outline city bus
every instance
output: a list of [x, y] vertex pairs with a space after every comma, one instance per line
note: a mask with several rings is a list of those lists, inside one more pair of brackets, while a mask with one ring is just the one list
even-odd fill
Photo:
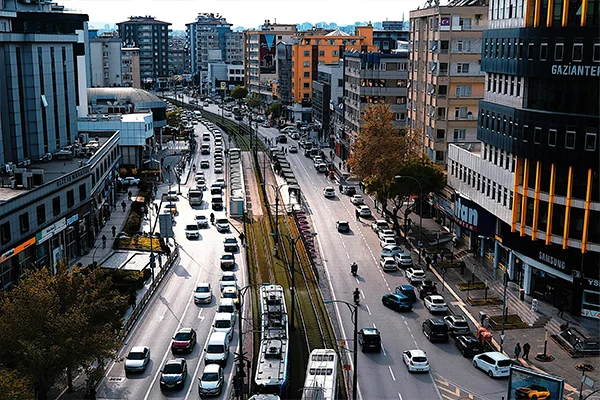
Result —
[[189, 204], [192, 206], [197, 205], [201, 205], [202, 203], [203, 196], [203, 192], [200, 190], [193, 188], [189, 190], [188, 195]]

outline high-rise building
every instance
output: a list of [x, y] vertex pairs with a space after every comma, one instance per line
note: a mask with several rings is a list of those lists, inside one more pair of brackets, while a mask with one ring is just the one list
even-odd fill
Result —
[[266, 20], [264, 24], [257, 30], [250, 30], [244, 31], [244, 55], [245, 77], [245, 85], [250, 94], [261, 95], [266, 104], [270, 103], [274, 98], [278, 80], [277, 44], [282, 41], [288, 43], [297, 30], [295, 24], [276, 24]]
[[208, 13], [202, 13], [197, 16], [196, 21], [186, 24], [186, 37], [188, 56], [189, 70], [202, 85], [203, 92], [207, 93], [217, 88], [210, 86], [209, 73], [209, 64], [223, 62], [227, 64], [235, 62], [243, 62], [244, 58], [244, 36], [242, 32], [235, 32], [231, 30], [232, 25], [226, 21], [226, 18], [218, 14]]
[[333, 114], [332, 110], [340, 104], [343, 104], [344, 88], [344, 75], [343, 60], [336, 64], [322, 64], [318, 65], [317, 78], [312, 84], [313, 91], [312, 96], [312, 119], [314, 124], [318, 127], [319, 141], [326, 144], [330, 147], [334, 146]]
[[121, 40], [116, 32], [106, 32], [89, 39], [91, 74], [91, 87], [107, 87], [122, 86], [122, 63]]
[[526, 294], [554, 305], [561, 304], [575, 315], [600, 319], [600, 224], [599, 145], [598, 141], [600, 98], [598, 78], [600, 74], [600, 0], [586, 0], [559, 2], [545, 0], [511, 1], [501, 3], [492, 0], [489, 10], [489, 28], [483, 35], [481, 68], [486, 73], [484, 98], [479, 104], [477, 137], [481, 142], [479, 151], [461, 146], [450, 145], [448, 169], [450, 185], [456, 189], [454, 213], [460, 228], [458, 233], [469, 243], [480, 246], [481, 254], [494, 258], [494, 265], [507, 271], [510, 279], [519, 285]]
[[170, 23], [157, 20], [153, 17], [149, 16], [134, 16], [125, 21], [117, 24], [119, 33], [123, 47], [135, 47], [139, 48], [140, 72], [141, 83], [148, 87], [157, 85], [161, 78], [166, 79], [169, 75], [169, 54], [168, 49], [169, 29]]
[[425, 7], [410, 12], [410, 39], [413, 47], [410, 55], [411, 65], [409, 99], [409, 123], [411, 129], [418, 129], [422, 131], [424, 152], [435, 162], [445, 165], [448, 143], [475, 143], [477, 139], [477, 117], [479, 100], [483, 98], [484, 74], [480, 68], [482, 32], [487, 28], [488, 13], [487, 8], [487, 0], [453, 0], [445, 6], [440, 6], [438, 1], [432, 1]]

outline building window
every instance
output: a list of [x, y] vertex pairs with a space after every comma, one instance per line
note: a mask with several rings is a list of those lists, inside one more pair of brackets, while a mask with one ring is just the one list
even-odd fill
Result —
[[310, 72], [304, 72], [303, 75], [304, 78], [310, 78]]
[[445, 137], [445, 130], [443, 129], [437, 129], [436, 132], [436, 138], [439, 139], [444, 139]]
[[53, 198], [53, 215], [56, 216], [60, 215], [61, 213], [61, 203], [59, 195], [58, 197]]
[[5, 244], [11, 241], [11, 235], [10, 222], [6, 222], [0, 226], [0, 238], [1, 244]]
[[303, 51], [304, 57], [309, 57], [310, 55], [310, 51], [306, 50], [304, 52]]
[[457, 140], [461, 139], [465, 139], [466, 135], [466, 129], [462, 128], [460, 129], [454, 129], [454, 139]]
[[597, 133], [594, 131], [588, 131], [586, 132], [585, 145], [585, 150], [588, 151], [595, 151], [596, 149], [596, 143]]
[[310, 88], [310, 83], [308, 82], [304, 82], [303, 85], [304, 88]]
[[333, 50], [332, 52], [332, 56], [337, 57], [339, 56], [339, 51], [337, 50]]
[[528, 142], [531, 138], [531, 131], [529, 126], [527, 125], [523, 125], [523, 130], [522, 141], [524, 142]]
[[573, 46], [573, 50], [572, 55], [573, 61], [577, 62], [581, 62], [583, 58], [583, 44], [581, 43], [574, 43]]
[[471, 85], [457, 85], [456, 88], [456, 97], [470, 97], [471, 95]]
[[41, 225], [46, 222], [46, 214], [45, 205], [41, 204], [43, 205], [39, 205], [36, 210], [37, 218], [37, 224], [40, 225]]
[[541, 142], [542, 132], [542, 128], [540, 127], [536, 127], [534, 130], [534, 144], [540, 144]]
[[464, 48], [464, 42], [462, 41], [458, 41], [457, 44], [457, 51], [460, 53], [462, 53]]
[[435, 161], [436, 161], [440, 162], [444, 160], [444, 151], [436, 151], [435, 154]]
[[541, 61], [545, 61], [547, 59], [548, 49], [548, 44], [546, 43], [542, 43], [540, 46], [540, 59]]
[[460, 63], [458, 64], [457, 65], [457, 73], [469, 73], [469, 63]]
[[457, 119], [461, 118], [466, 118], [467, 116], [467, 107], [456, 107], [455, 110], [455, 118]]
[[405, 120], [406, 116], [405, 118], [405, 113], [395, 113], [395, 119], [399, 121]]
[[557, 130], [555, 129], [549, 129], [548, 141], [548, 145], [554, 147], [556, 146], [557, 140]]
[[562, 61], [564, 52], [564, 44], [562, 43], [556, 43], [555, 48], [555, 56], [554, 54], [555, 61]]
[[67, 208], [70, 208], [74, 206], [75, 204], [75, 199], [74, 192], [73, 190], [69, 190], [68, 192], [67, 190]]
[[528, 46], [527, 56], [528, 60], [533, 60], [534, 56], [534, 51], [535, 47], [534, 43], [529, 43]]
[[567, 130], [566, 132], [565, 147], [568, 149], [574, 149], [575, 147], [575, 136], [576, 132], [571, 130]]
[[304, 61], [303, 64], [304, 67], [310, 67], [310, 61]]
[[320, 50], [319, 52], [319, 56], [321, 57], [325, 56], [325, 52], [324, 50]]

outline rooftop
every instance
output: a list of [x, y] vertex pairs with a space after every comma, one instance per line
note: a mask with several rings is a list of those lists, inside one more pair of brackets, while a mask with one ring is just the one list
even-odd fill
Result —
[[132, 102], [163, 102], [163, 100], [148, 91], [142, 89], [127, 87], [105, 87], [101, 88], [88, 88], [87, 92], [89, 100], [98, 99], [128, 99]]

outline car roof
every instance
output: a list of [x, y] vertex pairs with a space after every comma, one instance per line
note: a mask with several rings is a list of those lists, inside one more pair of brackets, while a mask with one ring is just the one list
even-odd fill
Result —
[[444, 298], [440, 295], [435, 295], [431, 294], [433, 295], [427, 296], [431, 298], [429, 299], [435, 300], [433, 299], [437, 299], [440, 300], [438, 299], [444, 300]]
[[170, 364], [181, 364], [185, 363], [185, 359], [183, 358], [176, 358], [174, 359], [166, 360], [165, 365]]
[[191, 333], [192, 329], [193, 328], [185, 327], [184, 328], [180, 328], [178, 331], [178, 333]]
[[362, 330], [364, 335], [379, 335], [379, 331], [375, 328], [363, 328]]
[[237, 292], [237, 288], [233, 286], [227, 286], [223, 288], [222, 293], [229, 292]]
[[418, 349], [412, 349], [410, 350], [409, 350], [412, 356], [414, 357], [421, 356], [426, 357], [426, 353], [422, 350]]
[[217, 373], [221, 370], [221, 366], [218, 364], [206, 364], [204, 368], [203, 372], [210, 373]]
[[234, 304], [234, 300], [230, 298], [221, 298], [219, 302], [219, 304], [228, 305], [232, 305]]
[[136, 352], [134, 353], [140, 352], [140, 353], [145, 351], [145, 349], [150, 348], [147, 346], [135, 346], [131, 348], [130, 352]]
[[440, 318], [428, 318], [428, 322], [429, 321], [434, 325], [445, 325], [445, 321]]
[[392, 296], [397, 299], [408, 299], [408, 297], [398, 293], [390, 293], [387, 295]]
[[197, 286], [198, 287], [210, 287], [211, 285], [210, 283], [204, 282], [200, 282], [202, 283], [198, 283]]
[[233, 313], [225, 312], [218, 312], [216, 313], [215, 314], [215, 320], [220, 320], [225, 319], [223, 320], [228, 320], [232, 318], [234, 314]]
[[392, 257], [388, 256], [385, 256], [381, 258], [386, 262], [390, 261], [395, 262], [395, 259]]
[[488, 352], [477, 355], [479, 356], [486, 355], [491, 358], [495, 360], [510, 360], [510, 358], [506, 356], [502, 353], [498, 352]]

